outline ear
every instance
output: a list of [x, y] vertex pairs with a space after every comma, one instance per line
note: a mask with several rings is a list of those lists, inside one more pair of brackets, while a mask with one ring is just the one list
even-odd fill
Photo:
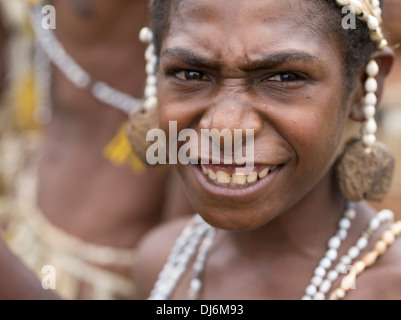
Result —
[[391, 48], [387, 48], [379, 51], [375, 51], [364, 65], [361, 71], [361, 74], [356, 85], [356, 89], [353, 96], [353, 101], [350, 114], [350, 118], [355, 121], [365, 121], [365, 117], [363, 112], [364, 102], [364, 98], [366, 94], [365, 87], [365, 83], [367, 79], [367, 75], [365, 71], [367, 65], [371, 59], [374, 59], [377, 63], [379, 67], [379, 74], [375, 78], [378, 84], [378, 88], [376, 94], [378, 101], [376, 106], [379, 106], [383, 95], [384, 86], [385, 80], [391, 69], [393, 64], [394, 58], [394, 53]]

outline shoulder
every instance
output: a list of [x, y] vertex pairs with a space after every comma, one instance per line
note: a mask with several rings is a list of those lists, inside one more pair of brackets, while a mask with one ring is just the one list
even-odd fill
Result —
[[138, 259], [134, 274], [134, 278], [140, 299], [147, 299], [160, 273], [168, 258], [177, 239], [188, 224], [189, 224], [193, 217], [194, 216], [174, 219], [157, 227], [144, 236], [138, 247]]

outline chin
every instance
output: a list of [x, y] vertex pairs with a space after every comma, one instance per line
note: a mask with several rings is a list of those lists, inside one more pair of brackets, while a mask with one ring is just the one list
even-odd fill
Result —
[[[283, 166], [260, 166], [255, 169], [262, 173], [256, 181], [239, 185], [235, 184], [221, 183], [210, 178], [200, 165], [184, 165], [179, 167], [179, 171], [187, 189], [192, 205], [205, 221], [214, 227], [221, 229], [237, 231], [251, 231], [259, 228], [271, 221], [276, 216], [279, 211], [278, 192], [280, 189], [280, 176], [284, 174]], [[218, 170], [231, 170], [221, 166]]]
[[233, 231], [253, 231], [263, 226], [273, 220], [276, 215], [268, 210], [262, 210], [248, 206], [239, 205], [234, 208], [226, 206], [221, 206], [214, 204], [210, 204], [203, 202], [201, 204], [195, 203], [196, 208], [198, 208], [198, 212], [207, 223], [216, 228]]

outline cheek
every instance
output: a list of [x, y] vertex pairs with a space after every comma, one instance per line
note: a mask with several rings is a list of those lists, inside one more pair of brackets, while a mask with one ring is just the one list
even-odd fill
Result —
[[197, 130], [195, 121], [200, 113], [198, 108], [195, 107], [195, 105], [183, 101], [179, 96], [172, 93], [168, 88], [169, 87], [162, 84], [164, 83], [160, 83], [158, 88], [159, 92], [160, 128], [165, 131], [168, 135], [169, 122], [174, 121], [177, 123], [178, 132], [184, 129], [191, 128]]
[[337, 106], [326, 106], [319, 109], [319, 113], [314, 110], [304, 110], [291, 115], [288, 122], [287, 134], [287, 138], [291, 145], [296, 155], [297, 165], [303, 169], [302, 174], [306, 175], [306, 179], [313, 177], [309, 174], [313, 172], [325, 172], [328, 167], [333, 164], [341, 138], [341, 134], [345, 121]]

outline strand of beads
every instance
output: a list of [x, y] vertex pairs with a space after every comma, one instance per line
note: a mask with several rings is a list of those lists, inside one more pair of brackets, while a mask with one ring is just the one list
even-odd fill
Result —
[[212, 228], [207, 224], [204, 221], [199, 215], [196, 215], [190, 224], [186, 227], [177, 240], [169, 257], [168, 260], [160, 274], [150, 295], [148, 300], [166, 300], [168, 299], [187, 268], [187, 265], [189, 261], [195, 254], [203, 237], [208, 230]]
[[327, 278], [322, 281], [319, 287], [318, 292], [314, 295], [313, 300], [322, 300], [326, 299], [326, 295], [330, 290], [333, 284], [338, 278], [341, 273], [345, 273], [347, 270], [347, 266], [350, 266], [355, 259], [360, 255], [361, 251], [366, 248], [373, 233], [375, 231], [384, 223], [393, 223], [394, 219], [394, 215], [392, 211], [388, 210], [382, 210], [376, 215], [372, 218], [367, 229], [363, 231], [360, 237], [352, 247], [348, 250], [347, 254], [343, 255], [336, 266], [331, 271], [327, 273]]
[[370, 267], [376, 263], [378, 258], [384, 254], [387, 250], [391, 244], [393, 244], [397, 237], [401, 236], [401, 220], [391, 225], [389, 229], [383, 232], [380, 240], [376, 242], [373, 250], [364, 255], [362, 259], [354, 263], [352, 267], [354, 272], [345, 276], [340, 286], [331, 293], [329, 300], [340, 300], [345, 297], [346, 293], [350, 291], [355, 283], [355, 278], [365, 271], [369, 267]]
[[213, 228], [207, 230], [206, 234], [200, 246], [196, 260], [193, 267], [193, 275], [192, 279], [190, 283], [190, 287], [188, 291], [188, 295], [189, 299], [193, 300], [197, 300], [199, 298], [199, 294], [202, 286], [201, 276], [205, 267], [206, 259], [217, 231]]
[[144, 105], [145, 109], [151, 109], [157, 107], [158, 103], [157, 92], [157, 75], [156, 75], [158, 59], [155, 52], [155, 48], [153, 42], [153, 33], [148, 27], [144, 27], [140, 32], [139, 39], [144, 43], [149, 44], [145, 52], [146, 68], [147, 77], [145, 90], [144, 93]]
[[366, 148], [366, 152], [370, 153], [372, 148], [376, 142], [376, 137], [377, 125], [375, 120], [375, 116], [377, 100], [376, 92], [378, 88], [378, 84], [375, 78], [379, 72], [379, 68], [375, 60], [371, 60], [366, 67], [366, 71], [368, 78], [365, 83], [366, 95], [364, 101], [364, 106], [363, 111], [366, 119], [362, 129], [363, 135], [362, 140]]
[[326, 275], [327, 271], [331, 266], [333, 262], [337, 259], [338, 255], [338, 250], [343, 240], [345, 240], [348, 234], [348, 231], [351, 226], [351, 221], [355, 218], [356, 214], [353, 203], [348, 203], [343, 218], [339, 221], [338, 226], [339, 228], [335, 236], [332, 237], [328, 242], [328, 249], [323, 259], [319, 263], [318, 267], [314, 271], [314, 275], [312, 278], [310, 283], [305, 290], [305, 294], [302, 298], [302, 300], [312, 300], [318, 292], [318, 288], [322, 285], [323, 279]]
[[52, 30], [47, 30], [41, 27], [41, 23], [43, 16], [41, 12], [43, 6], [39, 3], [36, 5], [32, 5], [31, 14], [30, 15], [35, 36], [43, 51], [51, 62], [63, 73], [66, 78], [78, 88], [87, 90], [99, 101], [128, 114], [142, 105], [142, 99], [137, 99], [126, 93], [120, 91], [108, 85], [107, 83], [96, 80], [76, 62], [74, 58], [69, 55], [63, 46], [59, 41]]

